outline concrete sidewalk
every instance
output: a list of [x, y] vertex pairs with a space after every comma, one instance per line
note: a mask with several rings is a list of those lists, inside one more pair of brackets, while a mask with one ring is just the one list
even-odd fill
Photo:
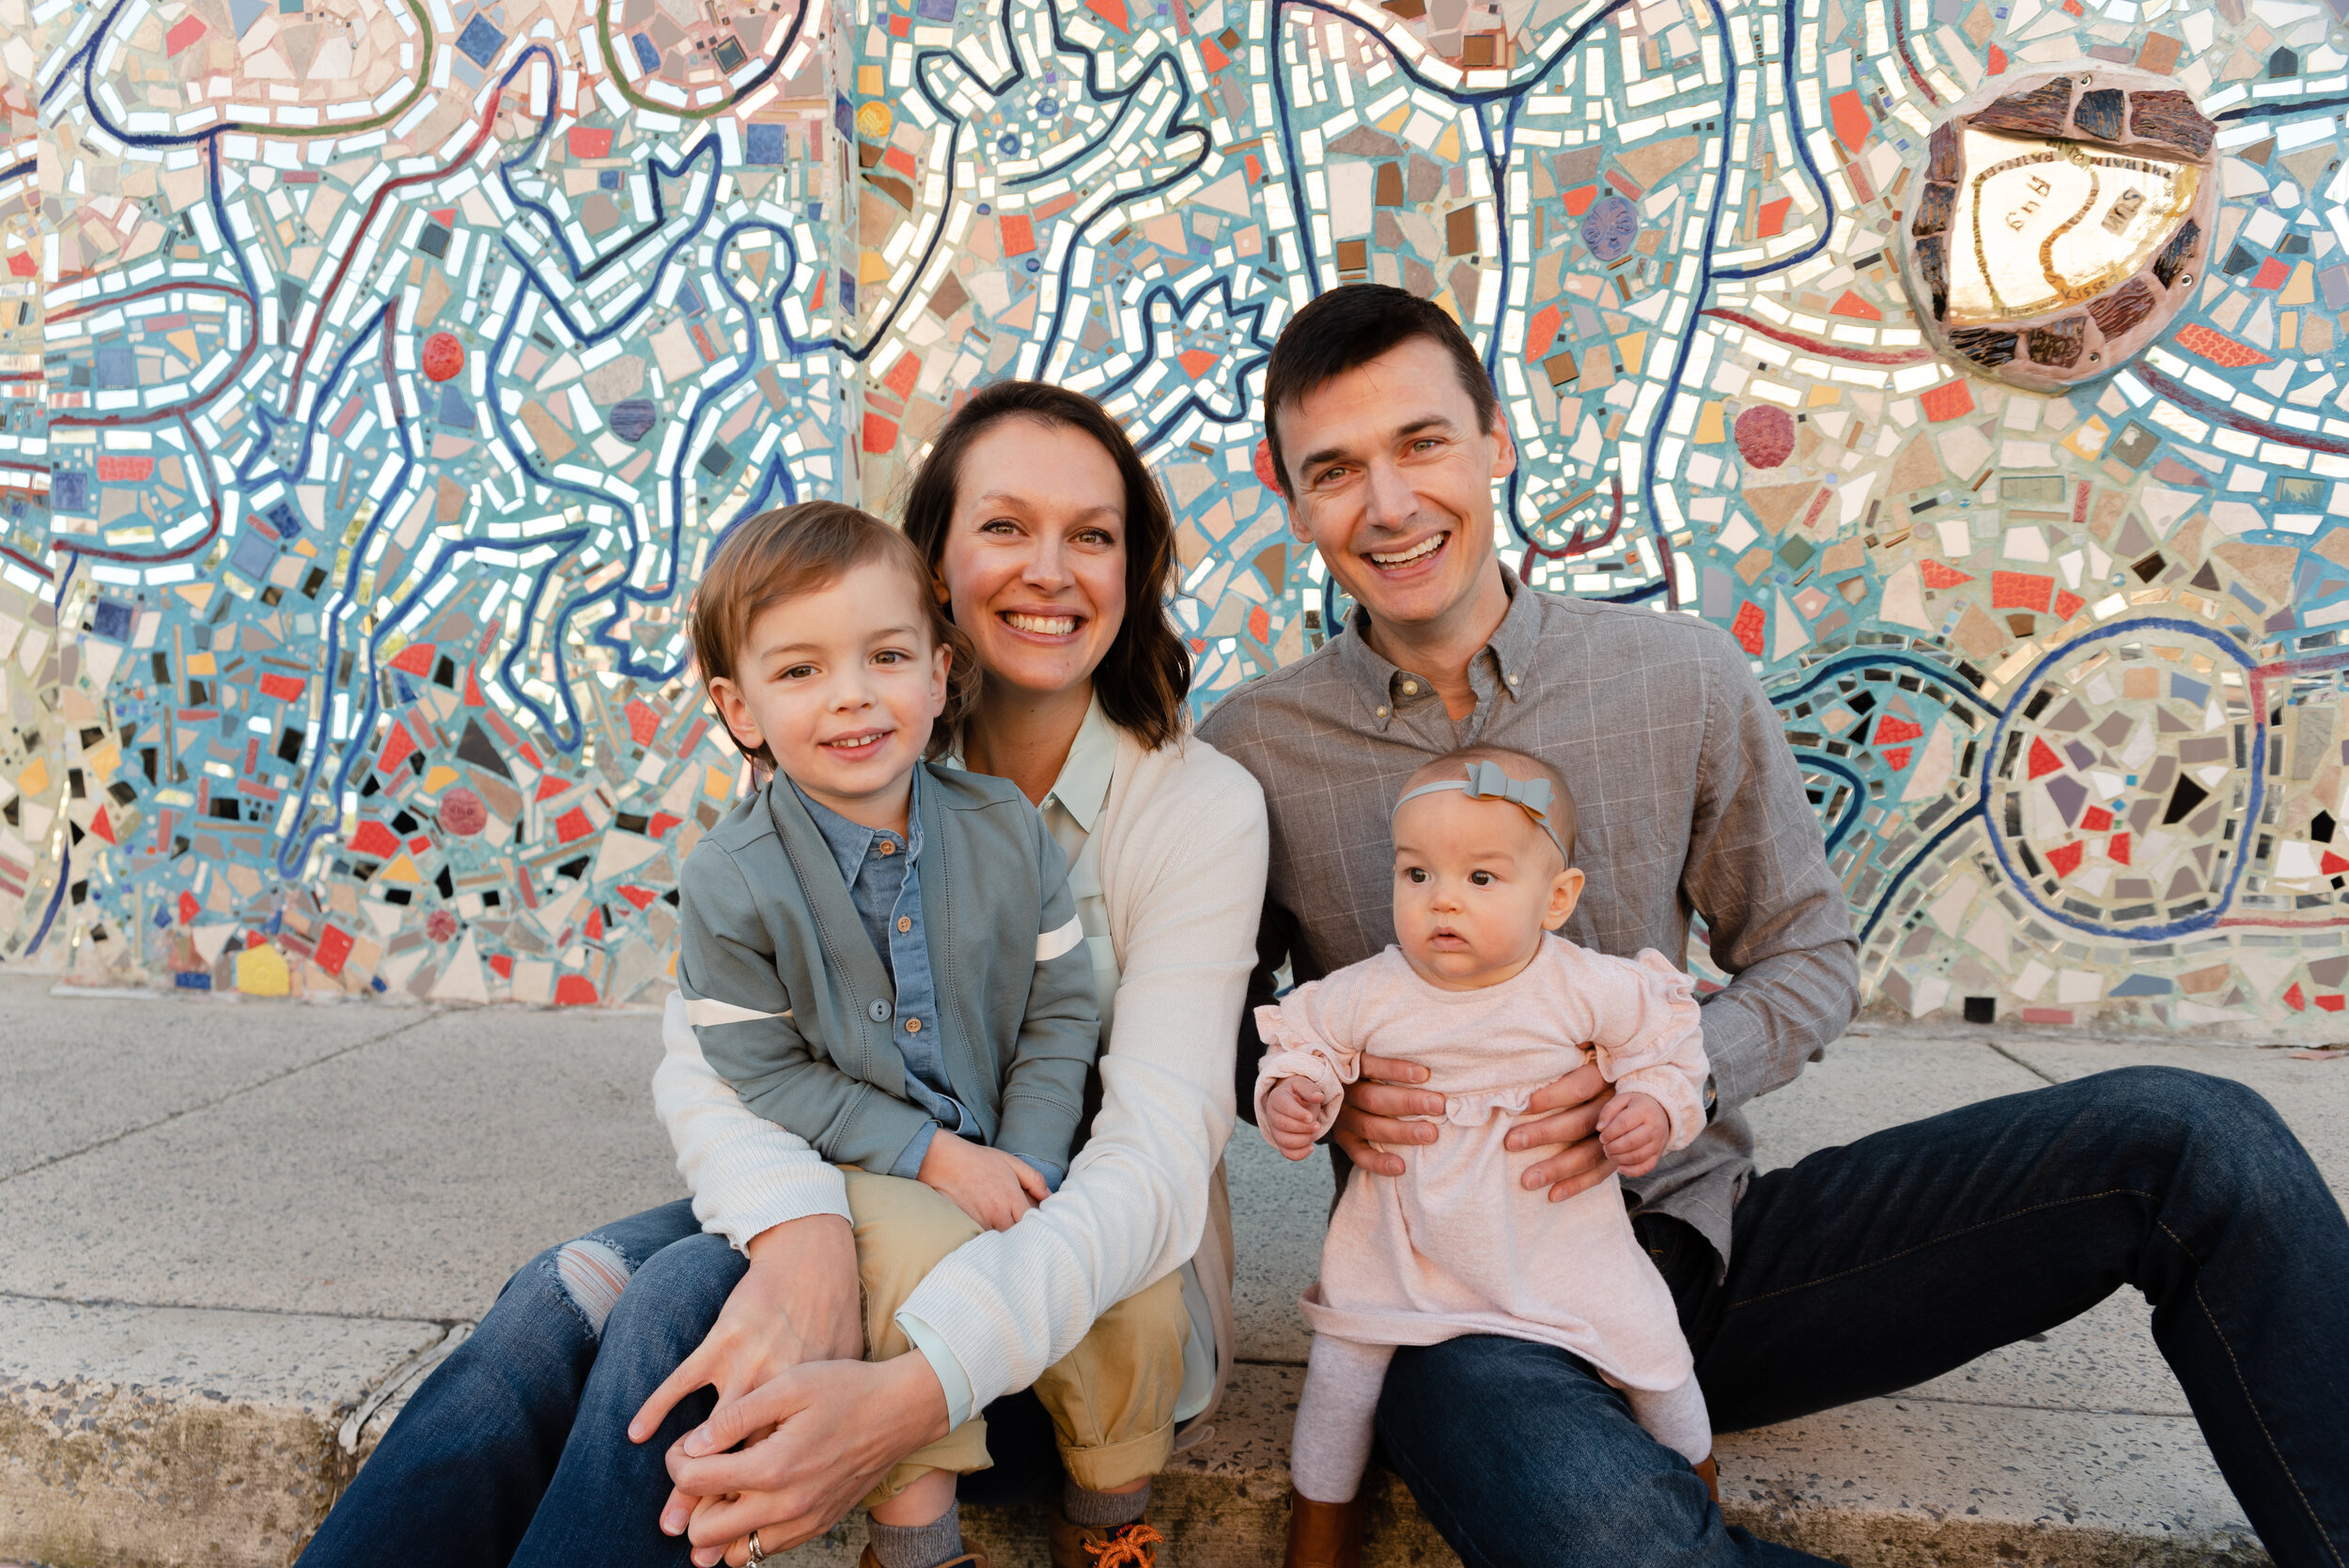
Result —
[[[514, 1266], [547, 1245], [681, 1192], [646, 1089], [659, 1049], [654, 1014], [429, 1010], [54, 996], [31, 977], [0, 979], [0, 1557], [56, 1565], [285, 1564], [421, 1374], [466, 1331]], [[1723, 1493], [1731, 1517], [1766, 1536], [1856, 1564], [2137, 1564], [2264, 1562], [2146, 1330], [2146, 1307], [2125, 1292], [2040, 1343], [2015, 1346], [1906, 1393], [1721, 1441]], [[2349, 1183], [2349, 1063], [2303, 1063], [2278, 1052], [1983, 1030], [1962, 1034], [1866, 1023], [1799, 1082], [1755, 1108], [1766, 1165], [1964, 1103], [2139, 1061], [2190, 1066], [2250, 1083], [2279, 1106], [2340, 1189]], [[1153, 1514], [1174, 1539], [1169, 1568], [1277, 1561], [1284, 1507], [1286, 1431], [1307, 1341], [1293, 1302], [1313, 1273], [1329, 1185], [1323, 1162], [1288, 1166], [1244, 1127], [1228, 1156], [1239, 1231], [1240, 1377], [1211, 1440], [1180, 1457]], [[1390, 1477], [1381, 1484], [1375, 1562], [1455, 1561]], [[1015, 1512], [974, 1511], [971, 1531], [1003, 1568], [1042, 1563], [1039, 1522]], [[855, 1524], [790, 1560], [848, 1564], [862, 1533]]]

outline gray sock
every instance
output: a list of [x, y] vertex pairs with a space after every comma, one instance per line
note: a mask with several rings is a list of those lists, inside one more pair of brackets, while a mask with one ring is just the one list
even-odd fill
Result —
[[957, 1505], [951, 1505], [941, 1516], [929, 1524], [919, 1526], [893, 1526], [868, 1519], [868, 1545], [881, 1568], [938, 1568], [964, 1555]]
[[1083, 1489], [1071, 1481], [1064, 1481], [1063, 1514], [1070, 1524], [1104, 1529], [1138, 1521], [1144, 1515], [1150, 1498], [1150, 1486], [1146, 1484], [1139, 1490], [1128, 1494], [1101, 1493]]

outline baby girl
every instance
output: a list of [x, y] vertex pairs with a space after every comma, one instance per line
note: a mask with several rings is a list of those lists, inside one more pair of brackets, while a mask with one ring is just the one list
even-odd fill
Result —
[[1318, 1280], [1300, 1303], [1315, 1334], [1292, 1444], [1291, 1568], [1347, 1568], [1360, 1559], [1362, 1505], [1355, 1497], [1371, 1449], [1373, 1414], [1392, 1348], [1485, 1333], [1552, 1343], [1580, 1357], [1626, 1394], [1634, 1419], [1712, 1482], [1710, 1424], [1670, 1292], [1633, 1234], [1617, 1177], [1556, 1204], [1519, 1180], [1544, 1151], [1507, 1152], [1504, 1135], [1536, 1091], [1584, 1063], [1590, 1050], [1615, 1092], [1597, 1122], [1602, 1147], [1622, 1174], [1641, 1175], [1701, 1131], [1706, 1063], [1691, 981], [1652, 949], [1633, 960], [1591, 953], [1555, 935], [1578, 903], [1585, 876], [1572, 865], [1575, 811], [1563, 779], [1544, 763], [1519, 754], [1479, 746], [1433, 761], [1408, 780], [1392, 815], [1394, 947], [1298, 989], [1255, 1014], [1266, 1048], [1255, 1093], [1259, 1128], [1287, 1158], [1302, 1159], [1334, 1121], [1364, 1051], [1421, 1062], [1447, 1104], [1437, 1141], [1413, 1148], [1399, 1178], [1354, 1170], [1330, 1223]]

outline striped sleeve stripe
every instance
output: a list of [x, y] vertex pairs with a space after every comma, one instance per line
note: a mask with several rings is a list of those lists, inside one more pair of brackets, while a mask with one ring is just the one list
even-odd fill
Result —
[[1039, 935], [1036, 946], [1036, 961], [1040, 963], [1059, 957], [1075, 948], [1084, 939], [1079, 918], [1072, 917], [1063, 927]]
[[764, 1013], [713, 999], [692, 999], [686, 1001], [686, 1012], [689, 1024], [699, 1027], [777, 1018], [789, 1019], [792, 1015], [788, 1009], [780, 1013]]

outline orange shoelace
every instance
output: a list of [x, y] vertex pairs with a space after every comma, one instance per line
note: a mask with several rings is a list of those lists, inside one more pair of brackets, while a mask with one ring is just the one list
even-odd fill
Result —
[[1151, 1548], [1165, 1539], [1156, 1529], [1143, 1522], [1121, 1528], [1117, 1534], [1103, 1543], [1086, 1542], [1084, 1550], [1097, 1560], [1093, 1568], [1154, 1568], [1156, 1558]]

